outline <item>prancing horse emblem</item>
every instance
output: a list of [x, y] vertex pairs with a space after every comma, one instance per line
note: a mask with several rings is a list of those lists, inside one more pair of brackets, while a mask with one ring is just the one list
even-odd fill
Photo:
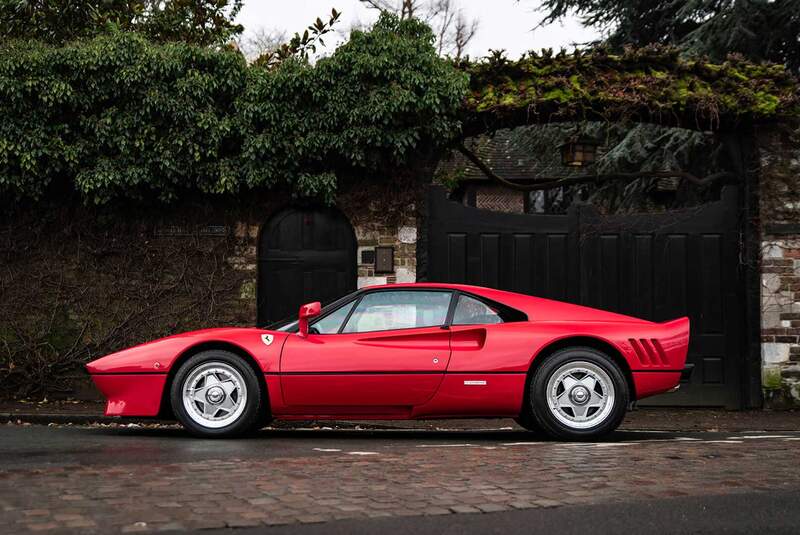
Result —
[[274, 337], [273, 335], [269, 334], [262, 334], [261, 337], [263, 343], [268, 346], [272, 344]]

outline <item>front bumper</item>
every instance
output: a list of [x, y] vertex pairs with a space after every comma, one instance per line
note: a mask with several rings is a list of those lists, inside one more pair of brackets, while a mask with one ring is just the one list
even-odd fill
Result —
[[105, 415], [110, 416], [126, 416], [153, 417], [159, 414], [163, 392], [166, 384], [167, 374], [139, 374], [95, 374], [91, 375], [95, 384], [107, 400]]

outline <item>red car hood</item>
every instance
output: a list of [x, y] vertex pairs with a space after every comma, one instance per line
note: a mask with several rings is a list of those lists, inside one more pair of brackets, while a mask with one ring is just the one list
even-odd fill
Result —
[[[259, 363], [264, 371], [270, 371], [274, 360], [277, 366], [277, 357], [288, 332], [270, 331], [253, 327], [254, 328], [220, 328], [206, 329], [173, 335], [116, 352], [87, 363], [86, 368], [90, 374], [151, 373], [167, 373], [181, 354], [199, 345], [224, 344], [240, 348], [252, 355], [257, 355]], [[261, 335], [269, 335], [273, 338], [268, 346]]]

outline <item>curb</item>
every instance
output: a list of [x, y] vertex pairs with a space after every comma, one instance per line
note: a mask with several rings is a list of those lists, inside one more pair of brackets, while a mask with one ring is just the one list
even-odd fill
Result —
[[[166, 420], [155, 418], [145, 418], [108, 416], [102, 415], [45, 413], [7, 413], [0, 413], [0, 424], [6, 424], [23, 423], [41, 425], [55, 424], [64, 425], [107, 425], [112, 424], [125, 425], [129, 424], [152, 425], [174, 425], [178, 423], [174, 420]], [[416, 429], [402, 426], [394, 426], [378, 424], [366, 424], [362, 422], [330, 421], [319, 422], [313, 421], [295, 421], [291, 422], [282, 422], [277, 425], [269, 426], [275, 429], [289, 429], [308, 428], [312, 426], [325, 427], [337, 429], [394, 430]]]
[[17, 422], [35, 424], [71, 424], [75, 425], [102, 424], [155, 423], [168, 423], [169, 420], [127, 418], [123, 418], [110, 416], [78, 414], [74, 415], [41, 413], [0, 413], [0, 423], [15, 423]]

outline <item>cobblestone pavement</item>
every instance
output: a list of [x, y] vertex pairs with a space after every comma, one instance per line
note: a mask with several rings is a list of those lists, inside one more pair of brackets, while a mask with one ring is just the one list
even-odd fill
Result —
[[677, 497], [800, 489], [800, 432], [770, 433], [692, 433], [624, 432], [598, 443], [535, 442], [528, 434], [512, 431], [457, 432], [345, 431], [265, 431], [254, 438], [236, 441], [208, 441], [193, 439], [176, 430], [69, 428], [7, 425], [0, 427], [0, 524], [13, 532], [42, 531], [119, 532], [283, 525], [353, 518], [466, 514]]

